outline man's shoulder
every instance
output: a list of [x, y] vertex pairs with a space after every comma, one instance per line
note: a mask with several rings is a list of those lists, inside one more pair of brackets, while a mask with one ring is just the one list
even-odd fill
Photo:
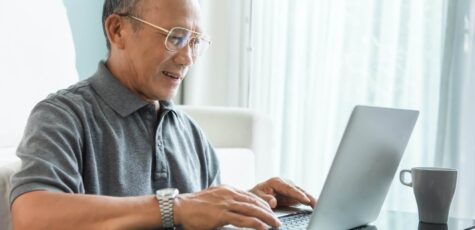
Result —
[[49, 94], [44, 100], [39, 103], [43, 103], [52, 104], [56, 106], [60, 107], [64, 109], [78, 108], [85, 107], [85, 105], [93, 103], [97, 98], [89, 80], [87, 79], [76, 83], [72, 85], [67, 88], [59, 90], [57, 92]]
[[92, 88], [89, 79], [87, 79], [78, 82], [72, 85], [67, 88], [59, 90], [55, 93], [50, 94], [47, 99], [55, 99], [56, 97], [60, 97], [73, 98], [87, 94], [91, 92]]

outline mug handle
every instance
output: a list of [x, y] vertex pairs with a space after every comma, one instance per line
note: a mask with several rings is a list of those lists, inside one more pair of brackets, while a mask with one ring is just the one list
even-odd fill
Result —
[[404, 179], [404, 174], [407, 173], [412, 174], [411, 170], [401, 170], [400, 173], [400, 182], [404, 185], [411, 187], [413, 186], [412, 180], [411, 182], [406, 182]]

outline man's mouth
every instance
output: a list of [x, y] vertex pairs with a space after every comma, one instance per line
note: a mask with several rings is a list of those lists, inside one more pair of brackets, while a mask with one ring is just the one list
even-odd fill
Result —
[[177, 80], [181, 79], [180, 75], [178, 74], [173, 73], [165, 71], [161, 72], [166, 76]]

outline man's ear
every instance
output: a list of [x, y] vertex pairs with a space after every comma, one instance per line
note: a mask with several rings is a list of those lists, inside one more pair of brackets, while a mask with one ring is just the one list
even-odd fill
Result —
[[114, 14], [112, 14], [106, 19], [105, 24], [105, 30], [107, 34], [107, 37], [110, 43], [111, 47], [115, 47], [119, 49], [123, 49], [125, 46], [125, 33], [126, 35], [125, 26], [125, 22], [121, 16]]

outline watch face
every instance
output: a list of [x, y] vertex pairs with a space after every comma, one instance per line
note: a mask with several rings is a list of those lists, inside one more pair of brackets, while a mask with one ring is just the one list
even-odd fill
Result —
[[161, 189], [156, 191], [156, 195], [162, 197], [176, 197], [174, 196], [178, 195], [178, 189], [174, 188], [164, 188], [166, 189]]

